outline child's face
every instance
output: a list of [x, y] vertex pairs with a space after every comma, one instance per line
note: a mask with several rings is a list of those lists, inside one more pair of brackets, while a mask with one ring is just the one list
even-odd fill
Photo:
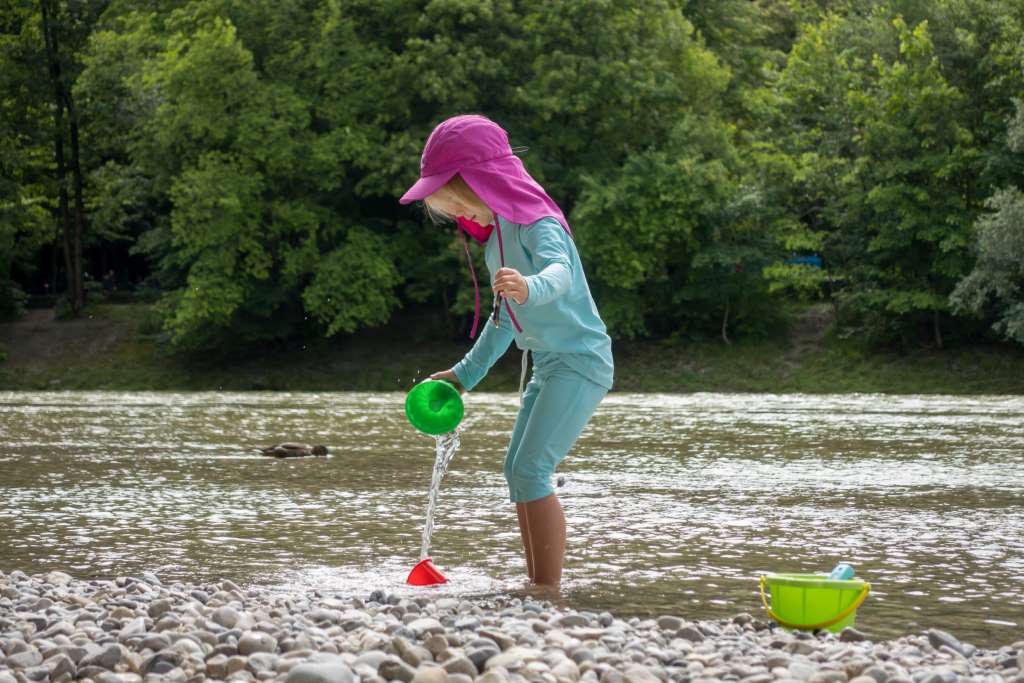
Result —
[[428, 201], [431, 207], [450, 216], [465, 218], [479, 222], [483, 219], [487, 219], [490, 212], [485, 206], [469, 202], [459, 196], [448, 187], [444, 186], [428, 197]]

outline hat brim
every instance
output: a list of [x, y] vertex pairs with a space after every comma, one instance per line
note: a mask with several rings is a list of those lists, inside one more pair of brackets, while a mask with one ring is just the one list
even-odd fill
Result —
[[457, 173], [457, 169], [429, 176], [421, 177], [399, 200], [400, 204], [408, 204], [415, 201], [420, 201], [432, 194], [446, 183]]

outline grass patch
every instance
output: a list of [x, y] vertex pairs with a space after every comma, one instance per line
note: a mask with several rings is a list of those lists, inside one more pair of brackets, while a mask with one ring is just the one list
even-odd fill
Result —
[[[317, 341], [287, 348], [254, 349], [223, 359], [172, 354], [156, 340], [150, 304], [104, 304], [90, 307], [85, 320], [50, 322], [36, 330], [38, 349], [61, 344], [71, 347], [69, 352], [33, 355], [35, 349], [17, 349], [18, 322], [0, 331], [8, 347], [8, 362], [0, 362], [0, 390], [291, 390], [314, 391], [357, 390], [405, 391], [431, 372], [451, 367], [470, 347], [469, 339], [452, 340], [426, 334], [414, 339], [408, 330], [430, 328], [409, 323], [411, 319], [349, 338]], [[819, 344], [795, 354], [786, 339], [740, 340], [728, 346], [717, 340], [699, 343], [667, 341], [616, 342], [616, 392], [761, 392], [949, 394], [1024, 394], [1024, 349], [1006, 346], [977, 346], [942, 350], [928, 349], [904, 353], [871, 349], [827, 335]], [[487, 391], [514, 391], [518, 386], [519, 356], [511, 349], [478, 388]], [[46, 342], [52, 325], [53, 340]]]

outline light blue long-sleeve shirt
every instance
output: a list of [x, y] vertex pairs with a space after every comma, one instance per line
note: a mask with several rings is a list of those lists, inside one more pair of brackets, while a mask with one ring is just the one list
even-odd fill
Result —
[[[452, 370], [467, 391], [477, 385], [515, 339], [518, 348], [531, 351], [535, 372], [543, 374], [545, 366], [557, 358], [591, 381], [611, 390], [614, 370], [610, 339], [591, 295], [576, 246], [556, 218], [547, 217], [528, 225], [514, 224], [499, 218], [504, 250], [505, 267], [516, 269], [526, 278], [528, 298], [521, 306], [509, 298], [510, 305], [523, 330], [519, 333], [515, 330], [503, 304], [501, 305], [498, 326], [488, 317], [474, 346]], [[491, 234], [485, 246], [485, 260], [492, 279], [502, 266], [496, 229]]]

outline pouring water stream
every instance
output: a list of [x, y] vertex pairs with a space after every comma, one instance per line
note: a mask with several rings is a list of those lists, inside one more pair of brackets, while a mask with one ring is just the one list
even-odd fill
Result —
[[425, 523], [422, 534], [420, 555], [419, 559], [422, 561], [429, 557], [430, 542], [434, 526], [434, 515], [441, 482], [455, 453], [460, 447], [460, 432], [456, 430], [446, 434], [435, 436], [435, 461], [433, 469], [430, 489], [428, 495], [428, 500]]

